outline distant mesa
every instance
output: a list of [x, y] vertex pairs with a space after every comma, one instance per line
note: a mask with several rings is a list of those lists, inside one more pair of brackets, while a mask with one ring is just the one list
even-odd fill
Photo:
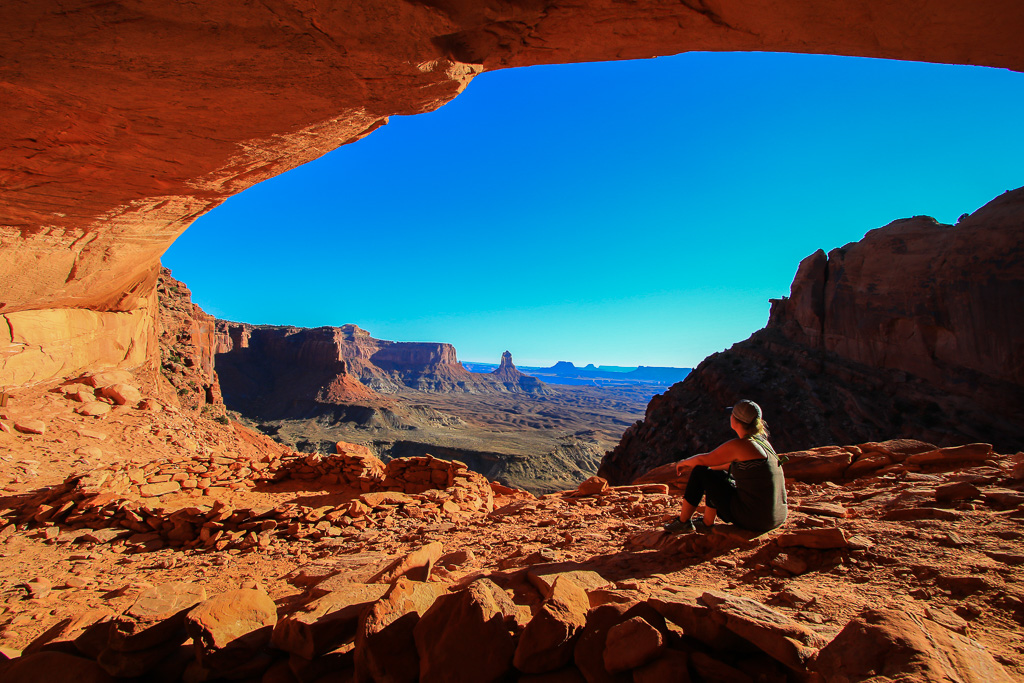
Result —
[[[559, 361], [550, 367], [523, 366], [516, 369], [520, 376], [538, 378], [550, 384], [596, 386], [631, 386], [666, 387], [683, 380], [691, 372], [691, 368], [661, 367], [647, 367], [597, 366], [591, 363], [581, 368], [568, 361]], [[497, 373], [504, 366], [478, 362], [465, 362], [464, 364], [470, 371], [478, 373], [483, 372]]]
[[357, 325], [313, 328], [256, 325], [217, 320], [216, 368], [226, 404], [232, 409], [266, 418], [303, 417], [315, 414], [318, 406], [372, 401], [381, 394], [393, 394], [409, 389], [429, 392], [483, 393], [510, 392], [543, 393], [548, 390], [542, 382], [518, 372], [507, 353], [508, 363], [493, 374], [472, 373], [458, 361], [456, 350], [451, 344], [431, 342], [398, 342], [376, 339]]
[[490, 374], [504, 381], [515, 381], [524, 376], [520, 372], [513, 363], [511, 351], [506, 350], [502, 355], [499, 367]]
[[690, 373], [691, 368], [661, 367], [647, 367], [625, 368], [617, 366], [597, 366], [592, 363], [580, 368], [567, 361], [560, 361], [549, 368], [524, 368], [529, 374], [552, 383], [617, 385], [622, 384], [648, 384], [668, 386], [681, 381]]
[[506, 350], [502, 355], [499, 367], [490, 374], [505, 385], [511, 391], [524, 391], [530, 393], [543, 393], [545, 389], [543, 382], [534, 377], [526, 375], [519, 371], [513, 363], [511, 351]]

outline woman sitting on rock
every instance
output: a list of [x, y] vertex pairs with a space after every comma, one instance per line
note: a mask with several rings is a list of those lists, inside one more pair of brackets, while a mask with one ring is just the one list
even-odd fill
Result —
[[[760, 406], [749, 400], [742, 400], [732, 407], [730, 424], [738, 437], [727, 442], [710, 452], [689, 457], [676, 463], [677, 476], [687, 467], [693, 467], [685, 491], [679, 517], [665, 525], [666, 532], [683, 533], [694, 531], [709, 532], [717, 518], [755, 532], [766, 532], [783, 524], [787, 516], [787, 502], [785, 482], [780, 460], [767, 439], [768, 431]], [[690, 519], [703, 497], [706, 504], [703, 519], [695, 523]]]

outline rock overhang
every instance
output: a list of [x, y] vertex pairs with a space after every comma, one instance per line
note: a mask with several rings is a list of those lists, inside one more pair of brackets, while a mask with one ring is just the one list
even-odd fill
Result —
[[1024, 53], [1018, 46], [1024, 6], [1008, 0], [988, 0], [968, 5], [947, 0], [916, 4], [831, 0], [781, 5], [747, 0], [672, 3], [650, 0], [625, 5], [609, 0], [592, 0], [583, 5], [540, 0], [470, 2], [461, 0], [348, 2], [319, 6], [290, 0], [254, 6], [235, 0], [181, 6], [147, 0], [98, 6], [82, 1], [69, 4], [46, 1], [3, 9], [0, 35], [6, 48], [0, 78], [7, 110], [0, 124], [0, 171], [5, 179], [0, 212], [0, 314], [75, 307], [103, 313], [137, 311], [153, 291], [162, 253], [198, 217], [241, 190], [372, 133], [392, 115], [431, 111], [457, 96], [474, 76], [485, 70], [540, 64], [643, 58], [697, 50], [803, 52], [984, 65], [1024, 70]]

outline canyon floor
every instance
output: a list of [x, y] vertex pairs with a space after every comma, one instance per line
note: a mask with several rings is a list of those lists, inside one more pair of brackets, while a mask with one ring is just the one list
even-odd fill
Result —
[[256, 420], [233, 413], [234, 418], [299, 451], [331, 453], [337, 440], [367, 445], [384, 459], [432, 454], [444, 458], [461, 460], [490, 479], [539, 494], [571, 488], [596, 472], [604, 453], [614, 447], [627, 427], [643, 417], [647, 404], [660, 389], [646, 385], [600, 387], [549, 385], [546, 394], [512, 393], [436, 393], [411, 390], [382, 396], [379, 401], [326, 408], [322, 414], [302, 420]]
[[[572, 571], [585, 578], [592, 603], [639, 600], [691, 590], [722, 590], [763, 603], [829, 641], [866, 608], [893, 608], [973, 639], [1015, 678], [1024, 679], [1024, 499], [1020, 455], [993, 455], [954, 467], [899, 468], [845, 482], [789, 482], [790, 518], [780, 530], [752, 539], [719, 530], [709, 535], [668, 536], [660, 526], [674, 514], [678, 499], [664, 487], [587, 487], [535, 497], [525, 492], [496, 487], [492, 506], [453, 505], [445, 491], [370, 500], [357, 482], [331, 484], [293, 478], [271, 483], [246, 477], [271, 462], [300, 456], [233, 421], [208, 419], [152, 400], [113, 406], [98, 416], [82, 416], [81, 383], [18, 390], [0, 412], [0, 512], [6, 521], [0, 525], [0, 653], [12, 657], [61, 622], [94, 609], [93, 615], [124, 612], [146, 589], [174, 582], [201, 583], [209, 596], [241, 587], [262, 587], [284, 615], [308, 598], [313, 587], [366, 581], [369, 572], [435, 541], [450, 560], [437, 562], [430, 580], [454, 587], [484, 575], [506, 590], [517, 604], [535, 608], [543, 600], [536, 577]], [[100, 484], [99, 469], [110, 482], [120, 477], [142, 493], [75, 493], [68, 480]], [[825, 530], [842, 540], [816, 548], [805, 540]], [[144, 396], [156, 390], [158, 378], [134, 377]], [[103, 523], [130, 513], [132, 528]], [[180, 521], [205, 519], [204, 530]], [[177, 467], [184, 476], [161, 474]]]

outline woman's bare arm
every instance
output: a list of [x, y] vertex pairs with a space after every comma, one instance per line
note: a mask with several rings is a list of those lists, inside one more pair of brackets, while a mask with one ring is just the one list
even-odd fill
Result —
[[740, 456], [736, 443], [739, 439], [734, 439], [723, 444], [709, 453], [700, 454], [687, 458], [676, 463], [677, 475], [683, 465], [690, 466], [704, 465], [714, 469], [724, 469]]

